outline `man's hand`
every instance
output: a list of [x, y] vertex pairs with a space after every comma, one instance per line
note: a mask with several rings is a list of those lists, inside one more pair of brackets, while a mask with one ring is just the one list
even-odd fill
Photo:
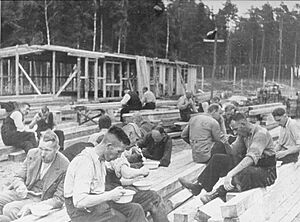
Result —
[[22, 207], [18, 214], [19, 217], [23, 217], [30, 214], [31, 212], [30, 208], [35, 204], [30, 203], [32, 204], [27, 204]]
[[26, 186], [24, 185], [26, 184], [22, 184], [18, 186], [15, 190], [16, 191], [18, 196], [23, 199], [26, 198], [28, 191]]
[[280, 151], [276, 152], [276, 159], [280, 159], [284, 157], [288, 154], [286, 150], [284, 151]]
[[110, 192], [110, 199], [114, 201], [118, 201], [125, 193], [125, 189], [123, 187], [119, 186], [114, 189], [108, 192]]
[[140, 168], [141, 172], [144, 177], [148, 176], [150, 172], [148, 167], [144, 166]]
[[234, 190], [234, 186], [231, 184], [232, 178], [232, 176], [228, 174], [225, 178], [224, 181], [224, 188], [228, 191], [232, 190], [233, 188]]

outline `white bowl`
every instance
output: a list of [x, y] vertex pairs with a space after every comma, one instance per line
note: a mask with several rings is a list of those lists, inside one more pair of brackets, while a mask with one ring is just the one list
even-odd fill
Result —
[[136, 192], [132, 190], [126, 189], [124, 190], [127, 191], [123, 194], [119, 200], [115, 201], [117, 203], [128, 203], [132, 201], [133, 197], [134, 196]]
[[39, 217], [45, 216], [50, 213], [50, 211], [52, 208], [52, 206], [45, 204], [38, 203], [36, 204], [31, 206], [30, 209], [32, 214], [36, 216], [41, 216]]
[[152, 182], [145, 180], [139, 180], [141, 181], [134, 182], [133, 185], [134, 186], [138, 189], [141, 190], [150, 190], [151, 186], [152, 186]]
[[151, 170], [152, 169], [157, 169], [159, 167], [160, 161], [151, 160], [147, 160], [143, 162], [143, 165], [147, 167]]
[[135, 182], [140, 180], [144, 178], [144, 176], [136, 176], [138, 177], [127, 179], [129, 178], [123, 178], [123, 176], [120, 180], [120, 181], [122, 185], [123, 186], [127, 186], [131, 185]]

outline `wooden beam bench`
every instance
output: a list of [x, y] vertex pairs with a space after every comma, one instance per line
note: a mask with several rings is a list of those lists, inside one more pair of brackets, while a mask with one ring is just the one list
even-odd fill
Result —
[[[168, 212], [172, 210], [183, 202], [190, 198], [191, 196], [190, 194], [184, 195], [181, 192], [181, 196], [176, 195], [178, 191], [182, 191], [181, 185], [177, 182], [178, 177], [182, 176], [189, 180], [195, 180], [200, 172], [204, 169], [205, 165], [192, 162], [191, 150], [190, 149], [186, 150], [183, 150], [174, 154], [172, 158], [171, 164], [167, 167], [160, 167], [156, 170], [151, 170], [146, 180], [155, 181], [151, 189], [156, 191], [166, 200], [167, 208]], [[17, 220], [19, 222], [27, 222], [31, 221], [42, 222], [69, 222], [70, 220], [66, 212], [65, 207], [59, 210], [55, 210], [45, 217], [38, 218], [33, 215], [29, 215]]]

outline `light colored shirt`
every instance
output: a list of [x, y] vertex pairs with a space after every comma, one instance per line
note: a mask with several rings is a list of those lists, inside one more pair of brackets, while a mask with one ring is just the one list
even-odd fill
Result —
[[95, 151], [94, 147], [87, 147], [77, 156], [73, 159], [68, 168], [65, 179], [64, 188], [64, 195], [66, 198], [73, 197], [73, 202], [75, 206], [86, 197], [91, 194], [99, 194], [105, 192], [105, 178], [106, 174], [105, 163], [104, 161], [99, 161], [99, 157]]
[[216, 141], [220, 141], [221, 132], [219, 123], [213, 118], [209, 115], [205, 113], [192, 116], [188, 124], [182, 132], [181, 137], [185, 138], [189, 137], [190, 144], [192, 148], [192, 155], [195, 162], [201, 163], [205, 162], [209, 160], [211, 156], [211, 150]]
[[189, 108], [193, 110], [194, 112], [198, 112], [197, 111], [194, 100], [191, 98], [189, 99], [184, 95], [180, 97], [178, 101], [177, 106], [179, 110], [184, 110]]
[[53, 159], [50, 163], [46, 163], [42, 162], [41, 164], [40, 171], [40, 179], [42, 179], [47, 172], [51, 166], [55, 159], [54, 157]]
[[280, 128], [279, 140], [278, 141], [279, 144], [281, 149], [279, 150], [286, 150], [292, 147], [294, 147], [298, 145], [300, 145], [300, 128], [296, 120], [289, 118], [288, 119], [285, 126]]
[[143, 95], [142, 102], [141, 100], [142, 104], [151, 103], [156, 103], [156, 98], [154, 94], [150, 90], [146, 91]]
[[12, 118], [17, 129], [17, 131], [21, 132], [25, 131], [25, 126], [23, 122], [23, 116], [21, 112], [19, 111], [15, 111], [9, 116]]
[[121, 105], [126, 105], [129, 100], [130, 100], [131, 97], [127, 92], [122, 99], [121, 101]]
[[245, 151], [246, 155], [252, 159], [255, 165], [257, 164], [259, 159], [275, 155], [275, 148], [272, 137], [268, 131], [268, 130], [260, 126], [251, 124], [252, 128], [248, 136], [244, 137], [245, 136], [238, 136], [236, 140], [232, 145], [232, 149], [234, 150]]

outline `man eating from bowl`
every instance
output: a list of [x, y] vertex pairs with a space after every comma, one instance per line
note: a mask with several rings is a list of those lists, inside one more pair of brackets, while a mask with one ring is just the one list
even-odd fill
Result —
[[111, 161], [121, 156], [127, 142], [128, 138], [124, 131], [116, 126], [112, 126], [108, 130], [101, 142], [94, 147], [87, 147], [78, 155], [72, 160], [68, 168], [65, 180], [64, 189], [65, 202], [68, 214], [73, 222], [89, 221], [90, 222], [121, 222], [125, 221], [138, 222], [146, 222], [147, 220], [141, 206], [135, 203], [131, 203], [119, 204], [114, 202], [117, 201], [126, 193], [123, 187], [117, 187], [109, 191], [105, 191], [105, 180], [106, 170], [105, 161]]
[[4, 215], [0, 215], [0, 221], [11, 221], [30, 213], [31, 208], [48, 210], [62, 207], [64, 201], [63, 194], [63, 184], [65, 175], [69, 162], [65, 156], [58, 152], [59, 148], [58, 136], [51, 130], [47, 130], [42, 137], [39, 143], [39, 147], [34, 149], [30, 149], [20, 171], [16, 175], [12, 183], [7, 187], [8, 189], [0, 193], [0, 213]]

